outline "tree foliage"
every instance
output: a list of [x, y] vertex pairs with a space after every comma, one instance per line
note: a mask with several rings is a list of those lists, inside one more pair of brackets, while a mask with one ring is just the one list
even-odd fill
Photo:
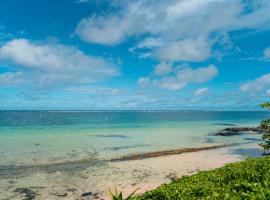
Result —
[[263, 108], [270, 108], [270, 103], [268, 102], [266, 102], [259, 105]]
[[[263, 141], [264, 142], [259, 145], [262, 146], [265, 151], [266, 152], [264, 153], [268, 153], [266, 151], [269, 151], [270, 149], [270, 119], [265, 119], [267, 120], [262, 120], [260, 125], [260, 129], [261, 128], [265, 130], [265, 132], [262, 137]], [[270, 108], [270, 103], [267, 102], [260, 105], [262, 106], [260, 107], [265, 108]]]

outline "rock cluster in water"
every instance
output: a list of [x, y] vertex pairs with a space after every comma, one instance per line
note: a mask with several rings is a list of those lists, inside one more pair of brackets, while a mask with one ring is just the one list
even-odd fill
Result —
[[253, 134], [262, 134], [266, 131], [265, 130], [260, 128], [254, 127], [228, 127], [230, 128], [226, 128], [215, 133], [212, 135], [223, 136], [230, 136], [239, 135], [244, 133]]
[[24, 200], [31, 200], [35, 198], [36, 197], [36, 193], [31, 190], [32, 189], [26, 188], [18, 188], [14, 190], [14, 192], [24, 196]]

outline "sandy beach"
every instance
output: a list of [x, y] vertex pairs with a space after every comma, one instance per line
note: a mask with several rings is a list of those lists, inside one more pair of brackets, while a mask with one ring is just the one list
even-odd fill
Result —
[[[108, 162], [101, 166], [88, 168], [85, 170], [80, 170], [71, 172], [59, 171], [49, 173], [43, 172], [37, 172], [26, 176], [7, 178], [1, 181], [1, 191], [5, 193], [0, 196], [9, 199], [21, 199], [25, 195], [14, 192], [15, 188], [27, 188], [35, 193], [35, 199], [108, 199], [108, 189], [114, 190], [115, 186], [126, 195], [139, 187], [137, 194], [156, 188], [162, 184], [171, 182], [175, 178], [185, 175], [190, 175], [202, 171], [220, 167], [228, 163], [236, 162], [245, 159], [244, 151], [252, 149], [256, 152], [258, 145], [255, 143], [250, 143], [237, 146], [233, 146], [187, 153], [150, 158], [139, 160], [112, 162]], [[236, 150], [243, 149], [243, 155]]]

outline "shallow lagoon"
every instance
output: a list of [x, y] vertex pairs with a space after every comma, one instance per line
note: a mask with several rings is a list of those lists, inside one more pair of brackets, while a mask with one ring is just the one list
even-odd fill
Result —
[[235, 126], [257, 126], [260, 120], [269, 117], [270, 112], [224, 112], [218, 111], [214, 112], [200, 111], [93, 111], [89, 112], [71, 111], [5, 111], [0, 113], [0, 150], [1, 156], [0, 165], [25, 165], [48, 164], [76, 161], [95, 158], [102, 159], [107, 159], [133, 153], [191, 147], [206, 146], [210, 144], [223, 144], [248, 142], [247, 136], [235, 136], [232, 142], [231, 138], [225, 137], [217, 137], [209, 136], [209, 134], [226, 127]]

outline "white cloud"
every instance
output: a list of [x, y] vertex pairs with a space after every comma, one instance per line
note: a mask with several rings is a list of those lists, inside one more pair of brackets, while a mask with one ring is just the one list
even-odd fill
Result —
[[66, 91], [69, 92], [77, 94], [82, 94], [97, 95], [108, 96], [113, 95], [111, 96], [118, 95], [121, 93], [120, 89], [115, 88], [97, 87], [92, 87], [80, 86], [78, 87], [72, 87], [66, 88]]
[[203, 96], [207, 94], [208, 94], [209, 90], [208, 88], [201, 88], [197, 90], [196, 90], [193, 95], [196, 96]]
[[179, 81], [190, 83], [203, 83], [213, 79], [218, 73], [218, 71], [217, 67], [213, 65], [209, 65], [208, 67], [200, 67], [196, 69], [186, 68], [182, 69], [177, 72], [177, 77]]
[[5, 72], [7, 73], [0, 74], [0, 86], [7, 86], [21, 84], [25, 82], [23, 75], [23, 73], [19, 72]]
[[102, 58], [87, 55], [78, 49], [72, 46], [67, 46], [59, 44], [47, 44], [35, 43], [25, 39], [14, 39], [4, 44], [0, 49], [0, 60], [2, 60], [13, 63], [19, 66], [23, 66], [27, 72], [32, 74], [31, 80], [36, 80], [41, 86], [52, 85], [55, 83], [63, 83], [68, 84], [72, 82], [91, 82], [113, 76], [118, 75], [118, 71], [113, 63], [109, 62]]
[[257, 92], [265, 89], [270, 86], [270, 73], [268, 74], [266, 74], [254, 80], [249, 81], [241, 85], [241, 90], [247, 92]]
[[168, 17], [174, 19], [176, 18], [185, 16], [189, 16], [197, 12], [207, 6], [209, 3], [217, 1], [215, 0], [203, 0], [205, 1], [197, 0], [182, 0], [184, 1], [179, 1], [172, 5], [167, 8], [166, 10]]
[[266, 90], [266, 94], [269, 98], [270, 96], [270, 89]]
[[197, 38], [199, 39], [189, 39], [171, 42], [157, 49], [155, 53], [156, 57], [160, 60], [167, 61], [201, 61], [205, 60], [209, 58], [211, 54], [211, 47], [209, 43], [206, 39], [202, 38]]
[[256, 3], [251, 3], [250, 1], [234, 0], [178, 0], [158, 1], [154, 3], [150, 0], [138, 0], [136, 1], [113, 1], [114, 10], [110, 12], [99, 14], [96, 13], [89, 17], [81, 20], [76, 29], [77, 35], [84, 41], [106, 45], [117, 45], [127, 40], [128, 38], [136, 36], [138, 44], [131, 48], [135, 53], [135, 49], [142, 49], [148, 48], [148, 52], [143, 52], [139, 51], [139, 58], [146, 58], [153, 55], [156, 59], [168, 61], [200, 61], [208, 59], [213, 53], [213, 45], [220, 43], [219, 38], [223, 35], [235, 30], [248, 29], [260, 29], [269, 26], [270, 14], [270, 1], [256, 1]]
[[269, 47], [265, 49], [264, 52], [264, 58], [265, 60], [269, 60], [270, 58], [270, 47]]
[[196, 69], [193, 69], [189, 67], [179, 68], [175, 68], [173, 69], [171, 74], [167, 76], [168, 75], [164, 75], [160, 77], [146, 77], [139, 79], [139, 83], [144, 83], [146, 79], [147, 81], [148, 86], [151, 82], [152, 86], [163, 88], [163, 89], [176, 90], [182, 89], [184, 87], [189, 84], [194, 84], [203, 83], [211, 80], [218, 74], [218, 70], [216, 66], [212, 65], [210, 65], [206, 67], [200, 67]]
[[92, 16], [93, 17], [83, 19], [78, 25], [75, 32], [79, 35], [82, 40], [99, 44], [114, 45], [123, 41], [125, 37], [129, 34], [129, 29], [130, 23], [127, 21], [122, 21], [119, 17], [115, 16], [109, 17], [110, 18]]
[[153, 81], [153, 85], [157, 87], [164, 88], [162, 89], [175, 90], [179, 90], [186, 86], [188, 84], [185, 82], [179, 81], [176, 77], [172, 76], [168, 77], [163, 77], [160, 79], [154, 79]]
[[146, 87], [150, 82], [150, 78], [146, 77], [140, 77], [138, 80], [138, 84], [142, 87]]
[[173, 71], [172, 66], [168, 63], [163, 62], [159, 64], [155, 67], [154, 72], [154, 74], [159, 76], [160, 75], [166, 75]]

